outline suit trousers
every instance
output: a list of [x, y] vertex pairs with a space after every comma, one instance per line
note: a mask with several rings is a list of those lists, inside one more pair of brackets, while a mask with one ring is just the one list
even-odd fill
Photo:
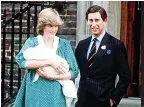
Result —
[[105, 101], [99, 101], [92, 93], [88, 92], [87, 91], [86, 98], [87, 99], [85, 103], [86, 107], [111, 107], [110, 104], [110, 100], [109, 99]]
[[[100, 101], [91, 93], [86, 91], [85, 95], [86, 93], [85, 100], [84, 104], [82, 104], [83, 106], [81, 107], [111, 107], [110, 103], [110, 99], [109, 99], [105, 101]], [[75, 107], [80, 107], [82, 106], [76, 103]], [[82, 100], [80, 99], [79, 99], [77, 100]], [[114, 105], [114, 107], [115, 107], [115, 106]]]

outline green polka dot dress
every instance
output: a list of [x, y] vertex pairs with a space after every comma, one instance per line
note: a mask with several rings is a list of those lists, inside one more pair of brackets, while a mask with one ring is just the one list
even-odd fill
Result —
[[[55, 81], [50, 81], [44, 78], [40, 77], [39, 77], [38, 81], [34, 82], [33, 81], [35, 75], [35, 71], [33, 70], [31, 70], [25, 69], [25, 75], [23, 79], [23, 81], [20, 88], [15, 101], [13, 107], [66, 107], [65, 97], [64, 96], [62, 92], [62, 87], [59, 82]], [[70, 67], [70, 72], [73, 80], [77, 77], [78, 73], [78, 68], [74, 54], [70, 45], [70, 42], [67, 40], [59, 38], [59, 45], [57, 49], [57, 55], [61, 56], [62, 58], [66, 59]], [[24, 57], [23, 55], [23, 51], [24, 51], [30, 47], [34, 47], [38, 45], [38, 41], [36, 37], [31, 37], [26, 40], [26, 41], [20, 52], [16, 55], [16, 61], [18, 64], [20, 68], [24, 69], [25, 62], [26, 62]]]

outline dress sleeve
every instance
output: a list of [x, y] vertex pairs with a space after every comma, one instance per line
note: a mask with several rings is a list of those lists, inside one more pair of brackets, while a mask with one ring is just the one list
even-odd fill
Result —
[[15, 58], [17, 63], [19, 66], [19, 67], [24, 69], [25, 64], [26, 60], [24, 57], [23, 52], [24, 51], [30, 47], [34, 47], [34, 39], [33, 41], [34, 37], [29, 37], [24, 44], [22, 48], [18, 54], [17, 54]]
[[75, 58], [74, 53], [70, 44], [70, 41], [65, 40], [65, 47], [64, 54], [65, 52], [65, 57], [69, 65], [69, 70], [71, 74], [71, 79], [73, 80], [77, 77], [78, 73], [78, 66]]

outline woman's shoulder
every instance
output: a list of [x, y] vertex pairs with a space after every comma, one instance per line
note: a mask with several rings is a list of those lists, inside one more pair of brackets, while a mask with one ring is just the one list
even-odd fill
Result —
[[34, 46], [37, 45], [38, 39], [37, 41], [37, 37], [30, 35], [32, 36], [28, 37], [27, 41], [30, 45]]
[[62, 38], [59, 38], [60, 45], [61, 44], [66, 44], [70, 43], [70, 41], [66, 39]]
[[70, 43], [70, 41], [66, 39], [62, 38], [59, 38], [59, 48], [61, 48], [65, 50], [65, 49]]
[[36, 37], [32, 35], [30, 35], [27, 40], [27, 41], [31, 41], [36, 40], [37, 37]]

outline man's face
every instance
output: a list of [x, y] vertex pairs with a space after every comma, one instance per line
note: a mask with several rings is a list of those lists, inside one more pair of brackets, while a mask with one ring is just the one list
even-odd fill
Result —
[[100, 13], [98, 12], [94, 12], [96, 13], [89, 13], [88, 15], [87, 24], [90, 30], [94, 35], [98, 37], [99, 36], [103, 33], [104, 29], [104, 25], [107, 21], [107, 19], [103, 20], [101, 17]]

